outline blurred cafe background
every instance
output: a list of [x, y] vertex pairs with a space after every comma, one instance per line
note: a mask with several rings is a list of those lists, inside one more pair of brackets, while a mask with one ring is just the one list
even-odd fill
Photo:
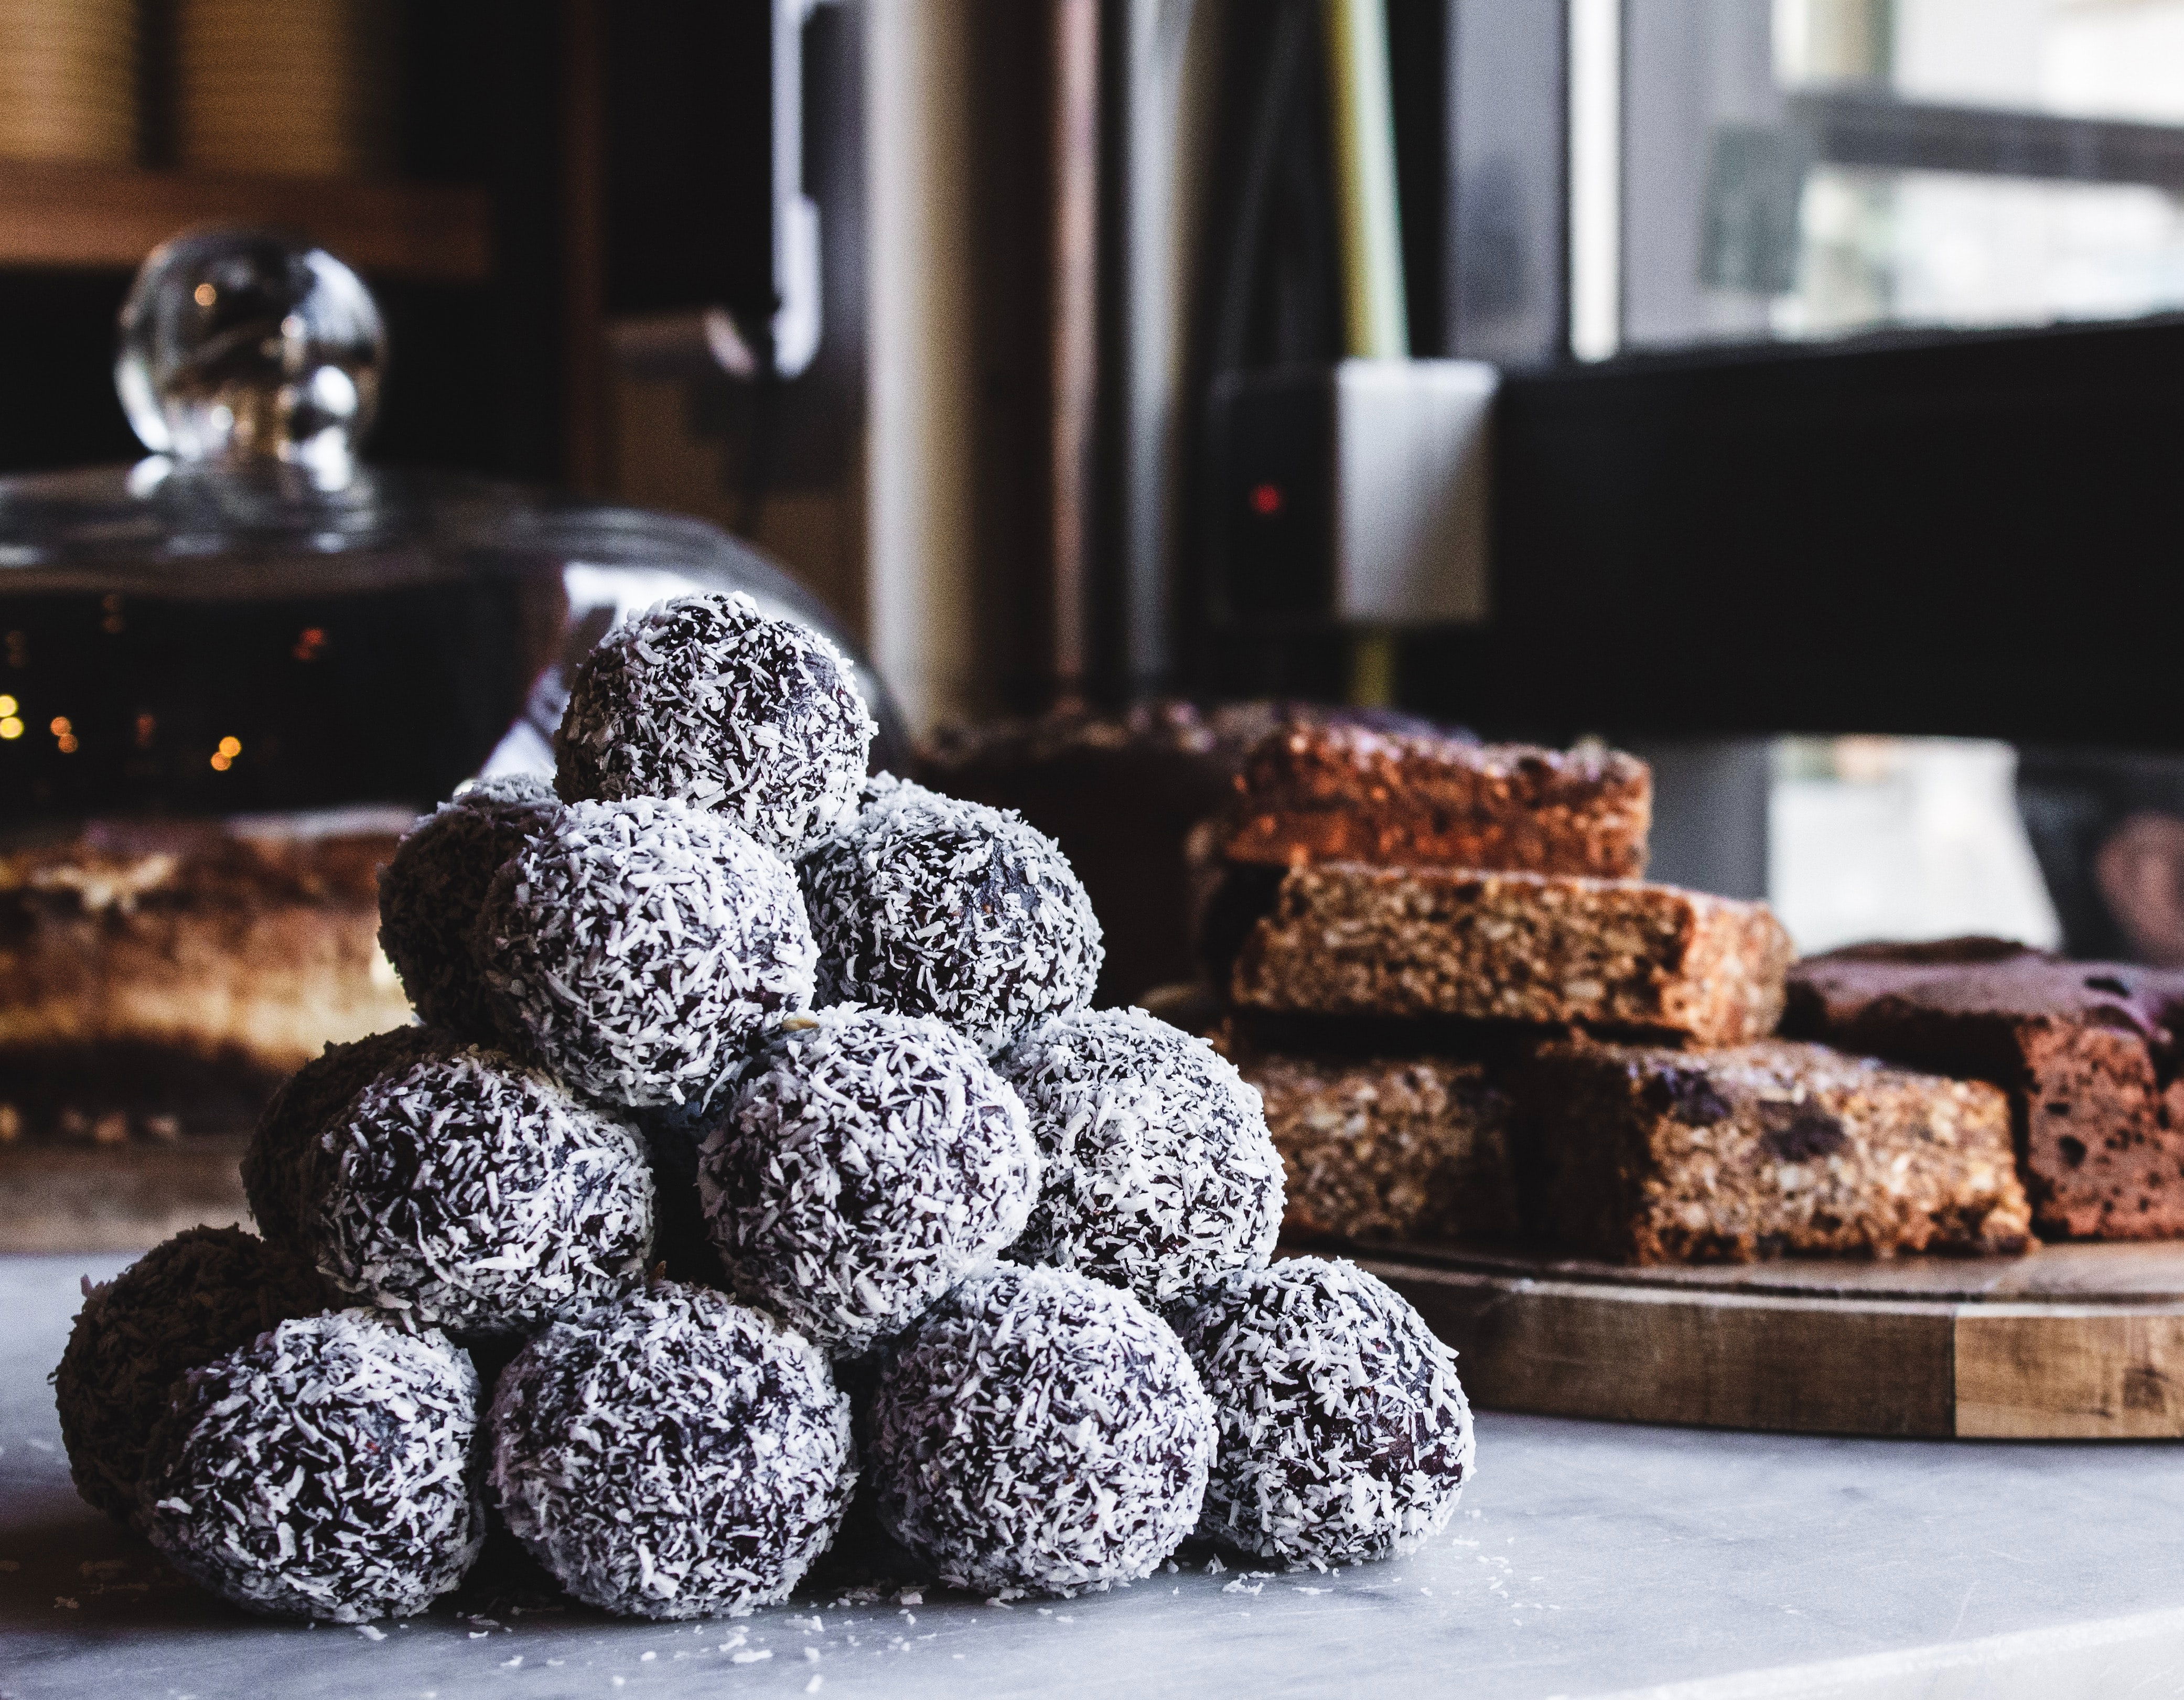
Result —
[[[1241, 749], [1303, 705], [1554, 744], [1598, 739], [1646, 755], [1658, 786], [1653, 873], [1774, 905], [1807, 951], [1863, 939], [1994, 934], [2075, 954], [2184, 965], [2184, 0], [0, 0], [0, 900], [65, 888], [127, 907], [147, 872], [146, 824], [247, 819], [252, 844], [373, 833], [432, 805], [465, 774], [537, 758], [563, 640], [644, 603], [650, 571], [725, 574], [830, 625], [855, 646], [889, 703], [890, 758], [1027, 811], [1085, 871], [1112, 935], [1108, 1000], [1186, 977], [1192, 824], [1218, 805]], [[547, 563], [538, 605], [479, 596], [404, 605], [376, 625], [294, 614], [280, 583], [214, 597], [213, 613], [148, 616], [165, 605], [117, 539], [183, 487], [114, 386], [117, 325], [137, 269], [162, 244], [193, 231], [277, 232], [267, 276], [323, 250], [368, 287], [341, 371], [370, 470], [312, 473], [274, 529], [247, 503], [204, 522], [201, 553], [360, 563], [340, 594], [375, 590], [371, 555], [344, 555], [343, 501], [421, 558]], [[38, 1099], [28, 1077], [69, 1050], [56, 1002], [38, 1020], [0, 1018], [0, 1145], [68, 1212], [103, 1210], [120, 1181], [80, 1179], [70, 1151], [178, 1165], [199, 1129], [106, 1100]], [[82, 643], [145, 629], [221, 656], [270, 596], [278, 654], [263, 673], [219, 659], [220, 688], [260, 694], [287, 764], [186, 701], [138, 702], [148, 649], [108, 664], [42, 624], [86, 598]], [[20, 1012], [31, 922], [0, 916], [0, 962]], [[350, 653], [321, 696], [273, 676]], [[248, 1127], [246, 1101], [203, 1123], [207, 1150]]]

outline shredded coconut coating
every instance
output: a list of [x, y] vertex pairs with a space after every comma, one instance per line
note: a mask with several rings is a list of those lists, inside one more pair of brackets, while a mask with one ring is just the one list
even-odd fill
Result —
[[472, 949], [472, 928], [488, 886], [499, 867], [558, 817], [562, 806], [546, 782], [531, 774], [516, 774], [474, 782], [405, 834], [380, 877], [380, 941], [421, 1021], [482, 1042], [499, 1038], [496, 1012]]
[[1089, 1006], [1104, 956], [1100, 928], [1084, 889], [1058, 847], [1014, 813], [944, 796], [908, 782], [868, 786], [868, 805], [851, 825], [810, 850], [799, 867], [819, 950], [819, 1002], [856, 1002], [905, 1014], [937, 1016], [990, 1051], [1045, 1019]]
[[252, 1612], [348, 1623], [418, 1614], [457, 1583], [480, 1549], [484, 1521], [470, 1476], [478, 1419], [478, 1380], [470, 1360], [436, 1331], [416, 1335], [371, 1312], [353, 1310], [281, 1324], [252, 1344], [190, 1374], [153, 1438], [152, 1464], [142, 1491], [151, 1541], [191, 1579]]
[[671, 797], [723, 815], [788, 858], [851, 815], [877, 729], [845, 659], [825, 636], [792, 621], [762, 616], [749, 596], [740, 594], [685, 596], [664, 601], [611, 630], [579, 667], [556, 740], [559, 789], [568, 800]]
[[1083, 1012], [1049, 1023], [1001, 1054], [994, 1065], [1023, 1097], [1046, 1164], [1044, 1186], [1022, 1239], [1010, 1254], [1019, 1261], [1070, 1268], [1131, 1290], [1161, 1312], [1232, 1269], [1262, 1268], [1272, 1256], [1284, 1210], [1284, 1168], [1264, 1119], [1259, 1092], [1206, 1042], [1136, 1009]]
[[788, 864], [722, 818], [671, 800], [576, 803], [495, 873], [478, 920], [478, 950], [497, 995], [526, 1036], [526, 1049], [587, 1095], [627, 1106], [713, 1101], [770, 1017], [806, 1008], [812, 998], [816, 952], [795, 878]]
[[321, 1134], [364, 1088], [384, 1073], [402, 1069], [428, 1056], [453, 1056], [464, 1048], [463, 1040], [433, 1029], [411, 1027], [392, 1029], [349, 1044], [333, 1044], [285, 1083], [264, 1110], [240, 1164], [242, 1183], [258, 1230], [268, 1241], [309, 1251], [308, 1222], [314, 1208], [309, 1164]]
[[1229, 1276], [1180, 1320], [1180, 1335], [1219, 1413], [1220, 1441], [1198, 1533], [1291, 1569], [1322, 1569], [1412, 1552], [1446, 1525], [1474, 1463], [1474, 1426], [1451, 1352], [1434, 1336], [1412, 1306], [1382, 1282], [1347, 1261], [1301, 1257]]
[[537, 1337], [503, 1374], [489, 1419], [491, 1488], [511, 1530], [576, 1598], [609, 1612], [655, 1619], [683, 1619], [745, 1610], [785, 1599], [834, 1536], [857, 1480], [849, 1407], [818, 1348], [769, 1318], [706, 1289], [662, 1282]]
[[314, 1172], [320, 1189], [310, 1229], [320, 1269], [343, 1292], [465, 1339], [525, 1332], [630, 1290], [642, 1281], [653, 1243], [654, 1186], [645, 1143], [634, 1128], [577, 1099], [551, 1078], [500, 1053], [473, 1049], [447, 1058], [429, 1058], [369, 1085], [323, 1136]]
[[883, 801], [900, 793], [905, 799], [915, 798], [935, 801], [945, 801], [941, 794], [893, 772], [883, 770], [868, 774], [861, 784], [853, 811], [838, 830], [851, 830], [860, 817]]
[[739, 1292], [772, 1309], [836, 1357], [861, 1355], [911, 1324], [967, 1271], [990, 1259], [1020, 1235], [1039, 1184], [1039, 1159], [1022, 1102], [970, 1042], [934, 1019], [842, 1006], [822, 1011], [774, 1036], [757, 1056], [699, 1155], [699, 1182], [714, 1241]]
[[889, 1353], [872, 1403], [871, 1458], [882, 1525], [952, 1586], [1064, 1593], [1147, 1576], [1190, 1531], [1198, 1518], [1216, 1441], [1213, 1410], [1173, 1331], [1128, 1293], [1068, 1272], [1000, 1266], [971, 1275]]
[[85, 1299], [53, 1378], [64, 1445], [78, 1491], [92, 1507], [126, 1524], [136, 1520], [148, 1441], [181, 1375], [249, 1342], [277, 1323], [326, 1308], [332, 1298], [309, 1263], [238, 1229], [198, 1227], [187, 1230], [151, 1251], [109, 1283], [85, 1286]]

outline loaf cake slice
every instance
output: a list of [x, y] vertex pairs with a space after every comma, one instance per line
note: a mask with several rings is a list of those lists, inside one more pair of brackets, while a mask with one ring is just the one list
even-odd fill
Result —
[[1271, 911], [1250, 929], [1231, 971], [1231, 998], [1244, 1008], [1335, 1015], [1428, 1016], [1595, 1028], [1725, 1046], [1768, 1035], [1779, 1018], [1791, 945], [1768, 907], [1641, 882], [1440, 869], [1387, 869], [1344, 863], [1291, 869], [1282, 879]]
[[1517, 1192], [1509, 1141], [1510, 1100], [1491, 1084], [1485, 1064], [1435, 1057], [1372, 1058], [1248, 1054], [1238, 1059], [1241, 1073], [1262, 1094], [1267, 1122], [1286, 1170], [1285, 1233], [1305, 1238], [1353, 1240], [1429, 1240], [1512, 1238], [1518, 1232]]
[[1486, 745], [1430, 733], [1389, 733], [1344, 724], [1300, 724], [1285, 727], [1255, 746], [1237, 779], [1238, 800], [1222, 834], [1222, 854], [1231, 862], [1288, 867], [1338, 861], [1625, 878], [1644, 872], [1651, 814], [1651, 772], [1636, 757], [1605, 750], [1558, 751], [1524, 745]]
[[326, 1046], [409, 1022], [410, 1009], [379, 949], [376, 869], [390, 857], [409, 812], [372, 810], [226, 822], [98, 822], [65, 840], [0, 842], [0, 1143], [15, 1138], [100, 1143], [246, 1133], [278, 1083]]
[[2113, 963], [2066, 962], [2005, 941], [1962, 939], [1919, 945], [1858, 947], [1798, 963], [1791, 974], [1785, 1031], [1917, 1066], [1992, 1081], [2009, 1092], [2016, 1147], [2040, 1232], [2047, 1236], [2117, 1240], [2184, 1237], [2184, 1090], [2174, 1028], [2184, 1012], [2184, 974]]
[[1574, 1255], [1632, 1264], [1737, 1262], [1782, 1254], [1886, 1254], [1934, 1251], [2014, 1252], [2026, 1247], [2031, 1212], [2014, 1165], [2006, 1097], [1992, 1085], [1898, 1070], [1819, 1045], [1773, 1040], [1725, 1051], [1696, 1053], [1575, 1040], [1542, 1045], [1519, 1084], [1524, 1123], [1540, 1169], [1543, 1235]]

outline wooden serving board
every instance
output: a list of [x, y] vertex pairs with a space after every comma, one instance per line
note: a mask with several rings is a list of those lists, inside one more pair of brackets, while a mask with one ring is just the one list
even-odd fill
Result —
[[2184, 1243], [2046, 1246], [2021, 1258], [1907, 1258], [1877, 1262], [1796, 1259], [1729, 1268], [1639, 1269], [1455, 1246], [1354, 1246], [1349, 1255], [1405, 1294], [1461, 1356], [1461, 1377], [1474, 1402], [1490, 1409], [1796, 1432], [1881, 1435], [2131, 1440], [2184, 1438]]

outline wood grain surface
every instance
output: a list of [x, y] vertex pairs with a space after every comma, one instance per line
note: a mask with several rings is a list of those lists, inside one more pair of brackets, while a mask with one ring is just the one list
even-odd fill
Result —
[[134, 268], [159, 243], [187, 228], [220, 223], [301, 230], [370, 276], [396, 276], [453, 284], [483, 281], [493, 269], [490, 208], [483, 191], [459, 185], [214, 176], [19, 161], [0, 162], [0, 264], [25, 266]]
[[237, 1168], [248, 1136], [192, 1137], [175, 1145], [0, 1145], [0, 1253], [142, 1251], [189, 1226], [248, 1224], [250, 1218]]
[[1490, 1408], [1603, 1419], [1795, 1432], [1945, 1437], [2148, 1440], [2184, 1437], [2184, 1244], [2046, 1246], [2024, 1258], [1910, 1258], [1869, 1262], [1803, 1259], [1707, 1268], [1635, 1269], [1451, 1246], [1355, 1248], [1357, 1260], [1403, 1292], [1460, 1355], [1462, 1378], [1475, 1402]]

